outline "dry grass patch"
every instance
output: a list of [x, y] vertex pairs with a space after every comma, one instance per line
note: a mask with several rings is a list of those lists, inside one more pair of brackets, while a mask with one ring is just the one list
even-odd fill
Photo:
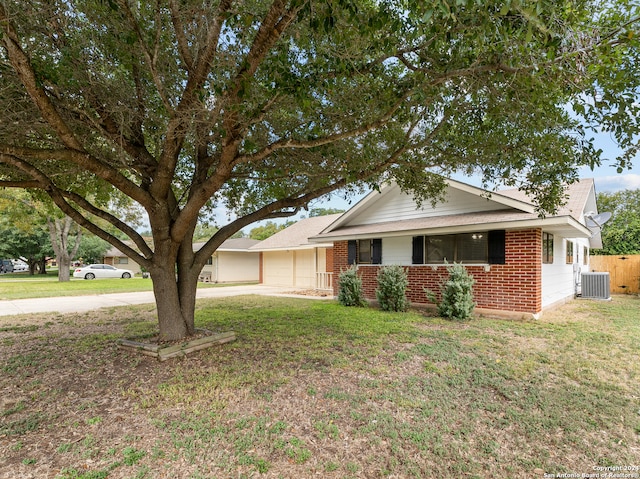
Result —
[[611, 303], [574, 302], [538, 321], [515, 322], [485, 319], [452, 323], [417, 313], [391, 314], [368, 308], [344, 308], [331, 301], [246, 296], [198, 302], [197, 325], [214, 331], [235, 330], [238, 341], [165, 363], [117, 350], [115, 338], [153, 333], [155, 326], [153, 308], [145, 305], [84, 314], [2, 318], [0, 324], [0, 477], [74, 478], [249, 477], [529, 477], [552, 473], [591, 473], [594, 466], [639, 464], [640, 446], [640, 299], [618, 296]]

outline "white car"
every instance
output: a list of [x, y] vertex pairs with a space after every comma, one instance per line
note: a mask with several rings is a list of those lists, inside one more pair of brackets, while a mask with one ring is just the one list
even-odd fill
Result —
[[17, 262], [13, 264], [13, 271], [16, 272], [21, 272], [28, 271], [28, 269], [29, 269], [27, 264], [22, 262]]
[[73, 276], [77, 278], [91, 279], [100, 278], [123, 278], [127, 279], [133, 277], [133, 272], [129, 270], [115, 268], [114, 266], [103, 264], [92, 264], [74, 270]]

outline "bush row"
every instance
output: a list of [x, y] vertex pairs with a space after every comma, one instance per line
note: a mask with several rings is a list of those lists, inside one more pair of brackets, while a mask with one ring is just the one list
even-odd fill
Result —
[[[472, 290], [474, 279], [461, 264], [446, 265], [450, 276], [440, 285], [440, 300], [435, 292], [425, 289], [427, 299], [437, 305], [438, 314], [443, 317], [453, 319], [465, 319], [471, 316], [475, 305]], [[406, 290], [409, 283], [405, 269], [398, 265], [389, 265], [378, 269], [377, 281], [376, 298], [382, 311], [406, 311], [409, 306], [409, 302], [406, 297]], [[338, 301], [345, 306], [356, 306], [361, 307], [367, 304], [364, 294], [362, 280], [358, 273], [357, 265], [353, 265], [340, 273], [338, 283]]]

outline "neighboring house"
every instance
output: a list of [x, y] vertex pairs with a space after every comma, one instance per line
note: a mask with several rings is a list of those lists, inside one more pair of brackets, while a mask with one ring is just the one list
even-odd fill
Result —
[[[247, 238], [230, 238], [223, 243], [209, 260], [202, 270], [200, 276], [200, 280], [206, 282], [258, 282], [260, 269], [260, 256], [258, 252], [251, 252], [248, 248], [260, 242]], [[103, 258], [104, 263], [131, 270], [136, 274], [141, 274], [141, 266], [116, 248], [112, 247]], [[197, 251], [205, 243], [194, 243], [193, 248]]]
[[331, 290], [333, 286], [333, 245], [330, 240], [326, 244], [320, 243], [309, 243], [309, 237], [317, 235], [341, 215], [334, 214], [303, 219], [250, 248], [253, 251], [261, 251], [261, 275], [260, 282], [265, 285], [327, 290]]
[[[412, 197], [393, 184], [367, 196], [311, 240], [325, 244], [331, 242], [334, 246], [334, 270], [337, 274], [352, 264], [358, 264], [366, 296], [375, 300], [376, 276], [381, 265], [397, 264], [406, 266], [409, 280], [408, 297], [412, 303], [428, 303], [423, 289], [438, 291], [441, 283], [447, 276], [446, 262], [462, 262], [475, 279], [474, 292], [477, 313], [518, 317], [538, 317], [543, 310], [575, 296], [579, 290], [580, 273], [589, 271], [589, 248], [601, 247], [600, 233], [597, 228], [590, 230], [586, 224], [586, 217], [597, 212], [593, 180], [584, 180], [566, 187], [567, 203], [556, 214], [540, 218], [526, 195], [516, 190], [490, 192], [450, 179], [444, 201], [418, 208]], [[334, 277], [333, 288], [337, 295], [337, 281]]]
[[108, 251], [104, 254], [102, 262], [105, 264], [113, 265], [117, 268], [127, 269], [132, 271], [136, 275], [141, 275], [141, 268], [139, 264], [115, 247], [112, 246]]
[[[249, 249], [260, 242], [249, 238], [231, 238], [224, 241], [204, 267], [199, 278], [204, 282], [227, 283], [258, 282], [260, 275], [260, 254]], [[197, 250], [205, 243], [194, 243], [194, 249]]]

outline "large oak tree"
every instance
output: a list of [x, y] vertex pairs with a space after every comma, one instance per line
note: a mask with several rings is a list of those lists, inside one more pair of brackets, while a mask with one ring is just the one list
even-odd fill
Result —
[[[633, 3], [601, 2], [423, 0], [154, 0], [1, 0], [0, 107], [0, 186], [43, 190], [67, 216], [117, 247], [152, 273], [161, 338], [177, 340], [194, 332], [195, 290], [200, 269], [224, 240], [252, 222], [291, 215], [315, 199], [335, 192], [342, 195], [393, 178], [420, 201], [436, 196], [443, 184], [440, 176], [459, 171], [481, 173], [487, 182], [495, 180], [525, 188], [537, 198], [541, 211], [552, 210], [562, 198], [562, 182], [575, 180], [578, 166], [598, 164], [600, 156], [579, 124], [577, 114], [588, 118], [591, 124], [619, 130], [621, 144], [632, 149], [638, 123], [627, 115], [637, 111], [637, 8]], [[132, 226], [104, 208], [110, 197], [109, 188], [130, 198], [148, 213], [154, 244], [149, 246]], [[231, 218], [196, 252], [191, 240], [199, 217], [215, 207], [227, 208]], [[91, 219], [109, 222], [133, 240], [126, 244]]]

